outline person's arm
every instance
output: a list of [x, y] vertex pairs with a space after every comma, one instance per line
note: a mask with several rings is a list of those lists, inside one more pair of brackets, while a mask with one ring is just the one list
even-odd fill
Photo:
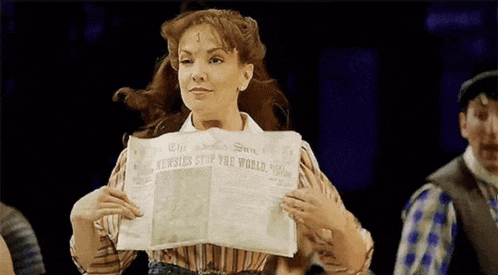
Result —
[[43, 259], [36, 235], [30, 223], [22, 213], [18, 209], [4, 204], [0, 202], [0, 210], [2, 233], [2, 237], [8, 247], [13, 264], [16, 273], [21, 274], [30, 274], [35, 275], [44, 274], [46, 271], [43, 263]]
[[445, 275], [451, 258], [453, 244], [453, 240], [456, 228], [456, 216], [454, 208], [450, 198], [442, 189], [431, 184], [427, 184], [417, 191], [405, 207], [403, 228], [400, 242], [397, 253], [394, 274], [404, 275], [411, 274]]
[[129, 200], [125, 193], [121, 190], [123, 186], [126, 163], [126, 150], [124, 150], [119, 157], [118, 162], [111, 175], [108, 186], [100, 188], [86, 195], [76, 202], [71, 212], [70, 218], [73, 230], [73, 235], [70, 241], [70, 251], [74, 261], [81, 273], [95, 273], [118, 274], [127, 267], [136, 256], [135, 251], [116, 251], [116, 246], [119, 224], [119, 222], [122, 217], [130, 219], [140, 216], [140, 212], [134, 203]]
[[315, 255], [319, 260], [327, 274], [367, 274], [373, 252], [373, 241], [369, 232], [361, 227], [360, 223], [350, 212], [346, 210], [338, 193], [326, 176], [319, 170], [317, 161], [306, 142], [301, 153], [300, 178], [300, 188], [288, 194], [284, 200], [284, 210], [290, 214], [303, 229], [301, 242], [305, 242], [308, 244], [299, 246], [309, 248], [305, 256]]
[[15, 275], [13, 265], [12, 258], [10, 252], [4, 239], [1, 235], [0, 238], [0, 274], [11, 275]]

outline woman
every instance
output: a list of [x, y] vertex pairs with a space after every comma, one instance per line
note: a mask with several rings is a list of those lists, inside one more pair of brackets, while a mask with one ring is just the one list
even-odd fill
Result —
[[[149, 138], [173, 131], [185, 132], [206, 130], [212, 127], [218, 127], [230, 131], [261, 132], [265, 130], [280, 130], [288, 128], [287, 101], [274, 82], [268, 76], [263, 64], [265, 49], [260, 40], [256, 21], [233, 11], [211, 10], [184, 13], [162, 25], [162, 35], [167, 40], [169, 54], [159, 62], [152, 81], [145, 90], [135, 92], [129, 88], [122, 88], [116, 92], [114, 100], [123, 99], [130, 108], [141, 111], [145, 126], [135, 132], [135, 136]], [[366, 274], [374, 251], [370, 235], [344, 207], [336, 190], [318, 167], [317, 162], [307, 142], [302, 143], [299, 188], [283, 198], [283, 208], [298, 224], [298, 251], [294, 258], [272, 257], [273, 271], [277, 274], [303, 274], [311, 263], [318, 262], [329, 274]], [[74, 205], [71, 215], [73, 234], [71, 241], [71, 253], [75, 262], [82, 273], [95, 274], [120, 274], [136, 256], [136, 251], [115, 251], [120, 218], [132, 219], [141, 215], [139, 210], [123, 191], [126, 149], [121, 154], [110, 178], [109, 184], [83, 197]], [[149, 258], [149, 274], [261, 274], [268, 258], [267, 254], [240, 250], [208, 244], [203, 244], [164, 250], [147, 251]]]

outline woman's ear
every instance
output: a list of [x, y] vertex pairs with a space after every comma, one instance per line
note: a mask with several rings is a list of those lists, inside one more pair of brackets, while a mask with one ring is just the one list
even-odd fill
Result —
[[249, 84], [249, 83], [253, 76], [254, 66], [253, 64], [245, 64], [242, 69], [241, 82], [241, 84], [239, 88], [240, 91], [244, 91], [247, 87]]

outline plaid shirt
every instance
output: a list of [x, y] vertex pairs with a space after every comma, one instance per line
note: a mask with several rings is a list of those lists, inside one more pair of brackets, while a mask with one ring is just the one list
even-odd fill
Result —
[[[439, 186], [429, 183], [423, 186], [412, 195], [402, 212], [402, 219], [404, 223], [401, 239], [397, 254], [394, 274], [414, 274], [445, 275], [450, 262], [454, 246], [453, 242], [457, 234], [457, 224], [456, 213], [451, 198]], [[479, 165], [473, 155], [471, 147], [467, 147], [463, 157], [467, 166], [477, 179], [478, 185], [484, 197], [488, 201], [491, 215], [498, 227], [498, 205], [497, 201], [498, 189], [498, 176], [492, 175]]]
[[[348, 236], [340, 239], [346, 241], [361, 238], [363, 247], [358, 250], [366, 251], [364, 255], [347, 254], [350, 251], [336, 251], [332, 232], [327, 229], [316, 230], [312, 241], [317, 257], [329, 274], [365, 274], [368, 270], [373, 252], [373, 243], [370, 233], [364, 229], [353, 215], [345, 209], [335, 188], [323, 173], [319, 170], [317, 161], [307, 142], [303, 141], [301, 151], [301, 162], [299, 170], [299, 188], [307, 187], [316, 189], [339, 202], [347, 221], [355, 225], [355, 230], [347, 232]], [[216, 271], [231, 274], [243, 271], [262, 271], [267, 258], [268, 254], [241, 250], [209, 244], [200, 244], [189, 246], [161, 250], [147, 251], [149, 261], [157, 261], [177, 265], [195, 271]], [[96, 229], [101, 237], [101, 246], [94, 261], [88, 270], [84, 270], [74, 257], [74, 237], [70, 241], [70, 249], [73, 260], [82, 274], [121, 274], [136, 256], [136, 251], [125, 250], [120, 252], [116, 250], [117, 237], [119, 233], [119, 224], [121, 217], [117, 215], [109, 215], [95, 222]], [[123, 190], [126, 162], [126, 148], [120, 155], [109, 181], [109, 186]], [[242, 113], [245, 122], [244, 131], [256, 132], [263, 131], [252, 119], [249, 115]], [[189, 116], [180, 131], [183, 132], [196, 131], [192, 124]], [[350, 257], [362, 257], [362, 266], [351, 266]], [[305, 175], [313, 175], [316, 179], [312, 181], [307, 179]]]

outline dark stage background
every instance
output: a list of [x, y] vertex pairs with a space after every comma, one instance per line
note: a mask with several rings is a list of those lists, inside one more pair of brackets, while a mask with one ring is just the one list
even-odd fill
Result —
[[[295, 129], [311, 144], [323, 169], [342, 193], [345, 204], [371, 233], [375, 242], [375, 251], [371, 269], [377, 274], [392, 274], [402, 223], [399, 215], [410, 194], [424, 183], [424, 177], [464, 150], [466, 144], [458, 133], [456, 97], [460, 84], [479, 71], [495, 67], [497, 54], [496, 2], [291, 2], [203, 2], [191, 4], [189, 8], [209, 7], [232, 8], [258, 20], [261, 38], [267, 49], [266, 63], [269, 73], [278, 81], [291, 103], [291, 118]], [[1, 200], [17, 208], [28, 218], [37, 234], [48, 274], [78, 274], [69, 256], [69, 240], [71, 233], [69, 214], [74, 203], [83, 195], [105, 184], [122, 147], [121, 136], [141, 125], [138, 115], [111, 101], [112, 92], [123, 86], [142, 88], [150, 81], [156, 59], [167, 52], [166, 44], [159, 33], [161, 23], [179, 13], [181, 2], [1, 2], [1, 66], [2, 70], [1, 131]], [[127, 274], [144, 274], [145, 259], [142, 253]]]

